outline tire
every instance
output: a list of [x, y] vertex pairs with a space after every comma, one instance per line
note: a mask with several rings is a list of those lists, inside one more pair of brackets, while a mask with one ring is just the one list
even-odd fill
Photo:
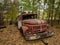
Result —
[[21, 26], [20, 31], [22, 34], [23, 32], [23, 30]]

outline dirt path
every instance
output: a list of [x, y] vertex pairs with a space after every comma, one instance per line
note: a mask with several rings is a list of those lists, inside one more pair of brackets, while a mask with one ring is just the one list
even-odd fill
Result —
[[[0, 45], [44, 45], [40, 40], [39, 38], [39, 40], [31, 41], [26, 41], [20, 33], [18, 29], [13, 25], [9, 26], [6, 27], [8, 28], [0, 29]], [[53, 37], [44, 39], [47, 43], [48, 41], [48, 45], [60, 45], [60, 30], [59, 29], [55, 29], [54, 27], [54, 31], [55, 35]]]

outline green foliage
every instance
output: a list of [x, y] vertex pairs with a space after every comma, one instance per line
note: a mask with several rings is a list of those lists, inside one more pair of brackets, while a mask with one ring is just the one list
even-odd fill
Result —
[[26, 3], [21, 3], [21, 6], [23, 6], [23, 11], [30, 10], [34, 12], [35, 11], [36, 13], [37, 7], [35, 7], [36, 3], [35, 4], [35, 0], [30, 0], [32, 1], [28, 0], [23, 0], [21, 1]]
[[6, 15], [7, 15], [7, 19], [11, 19], [14, 23], [18, 14], [18, 10], [16, 6], [15, 5], [11, 3], [10, 5], [10, 9], [8, 9]]
[[[21, 0], [20, 4], [16, 5], [12, 3], [9, 4], [10, 7], [8, 8], [7, 6], [7, 10], [8, 9], [6, 14], [7, 16], [6, 17], [7, 19], [11, 19], [11, 20], [15, 21], [17, 14], [18, 16], [18, 10], [20, 10], [16, 7], [21, 6], [23, 6], [23, 11], [30, 10], [34, 11], [32, 12], [37, 12], [37, 9], [39, 9], [40, 13], [39, 15], [38, 18], [39, 16], [43, 18], [42, 19], [46, 18], [47, 20], [47, 17], [49, 21], [51, 17], [51, 20], [53, 20], [53, 16], [55, 21], [57, 17], [58, 18], [60, 19], [60, 0], [42, 0], [44, 1], [40, 0]], [[0, 11], [2, 7], [3, 8], [4, 8], [0, 2]], [[46, 8], [45, 9], [46, 3], [48, 7]], [[43, 14], [42, 11], [41, 10], [43, 10]], [[23, 2], [23, 3], [22, 4], [22, 2]], [[43, 5], [42, 6], [42, 4], [43, 4]], [[41, 15], [41, 13], [42, 13], [42, 14]]]
[[3, 8], [3, 5], [4, 4], [0, 3], [0, 12]]

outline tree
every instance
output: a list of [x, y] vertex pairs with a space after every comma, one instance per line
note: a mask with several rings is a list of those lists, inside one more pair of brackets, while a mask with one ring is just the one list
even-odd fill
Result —
[[[4, 3], [4, 11], [6, 11], [5, 16], [7, 23], [9, 23], [9, 21], [12, 21], [14, 24], [16, 20], [17, 15], [18, 17], [19, 10], [18, 5], [19, 7], [19, 3], [15, 0], [13, 2], [10, 0], [5, 0]], [[9, 3], [8, 4], [8, 2], [9, 2]]]
[[4, 26], [4, 21], [3, 10], [3, 5], [4, 4], [0, 3], [0, 28], [3, 24]]

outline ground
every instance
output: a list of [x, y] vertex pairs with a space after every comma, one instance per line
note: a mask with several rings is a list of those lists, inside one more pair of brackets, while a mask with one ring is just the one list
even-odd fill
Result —
[[[26, 41], [19, 31], [15, 25], [11, 25], [7, 26], [7, 28], [1, 29], [0, 30], [0, 45], [44, 45], [42, 41], [40, 39], [38, 40], [30, 41]], [[49, 44], [47, 45], [60, 45], [60, 32], [59, 28], [57, 28], [53, 27], [54, 35], [53, 37], [47, 38], [43, 40]]]

